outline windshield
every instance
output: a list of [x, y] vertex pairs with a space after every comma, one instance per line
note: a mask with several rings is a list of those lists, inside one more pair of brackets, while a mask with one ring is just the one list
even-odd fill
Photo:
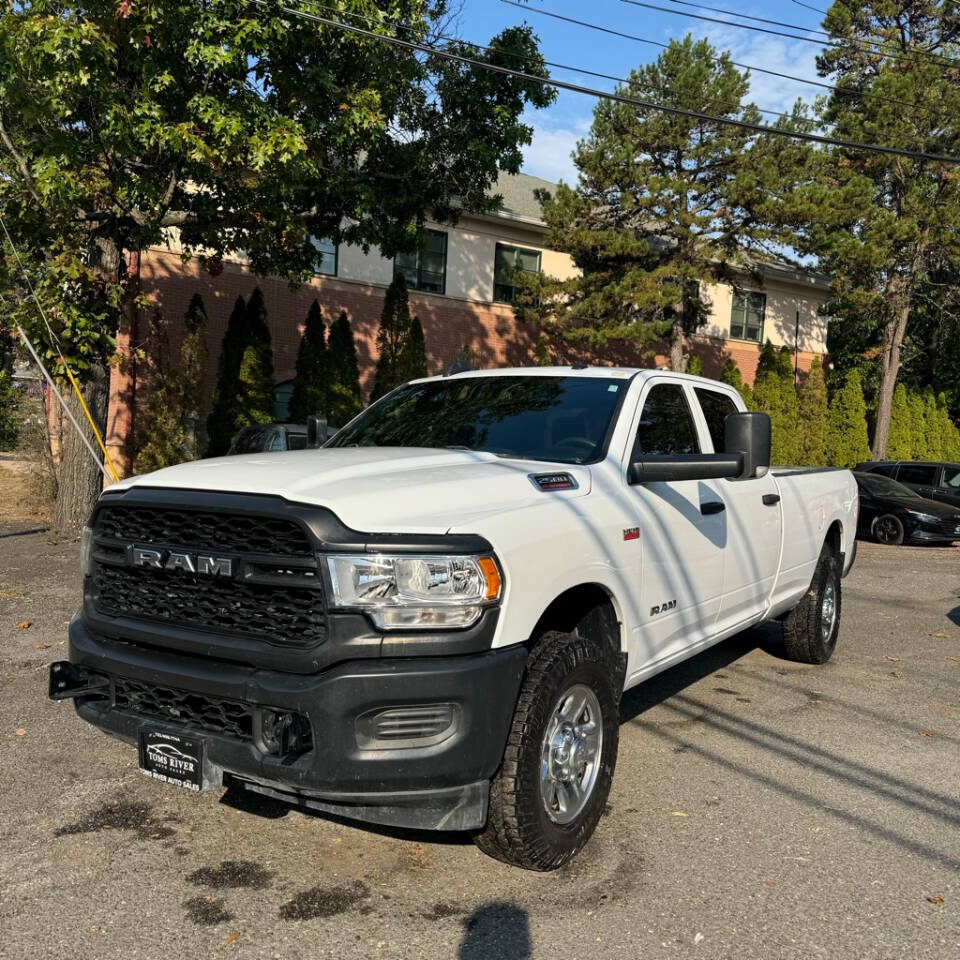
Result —
[[857, 474], [856, 479], [860, 488], [875, 496], [882, 496], [921, 499], [919, 495], [904, 485], [887, 477], [873, 473]]
[[508, 457], [569, 463], [591, 463], [603, 455], [604, 440], [627, 381], [613, 378], [548, 376], [461, 377], [404, 385], [374, 405], [328, 443], [328, 447], [379, 446], [450, 448], [487, 452]]

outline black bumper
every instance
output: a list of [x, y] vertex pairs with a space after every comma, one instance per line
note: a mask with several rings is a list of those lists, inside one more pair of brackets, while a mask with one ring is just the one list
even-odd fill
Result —
[[[528, 653], [520, 646], [460, 656], [368, 659], [342, 663], [316, 675], [289, 674], [120, 642], [92, 633], [78, 615], [69, 629], [71, 673], [95, 686], [75, 696], [77, 712], [92, 724], [129, 742], [136, 742], [142, 726], [188, 732], [204, 739], [204, 786], [216, 787], [233, 782], [307, 806], [373, 822], [432, 829], [473, 829], [485, 823], [488, 782], [500, 764]], [[170, 717], [147, 716], [118, 702], [116, 691], [125, 681], [242, 707], [253, 716], [253, 735], [246, 737], [182, 719], [174, 709]], [[448, 704], [452, 723], [437, 737], [401, 742], [372, 738], [367, 718], [386, 708], [424, 707]], [[297, 756], [268, 754], [258, 736], [260, 714], [267, 709], [299, 715], [309, 723], [310, 747]]]

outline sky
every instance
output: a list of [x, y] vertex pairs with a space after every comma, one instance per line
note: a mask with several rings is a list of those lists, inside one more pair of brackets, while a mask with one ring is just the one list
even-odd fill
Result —
[[[505, 27], [526, 23], [533, 26], [546, 60], [624, 78], [631, 69], [656, 59], [658, 48], [552, 19], [537, 11], [548, 11], [666, 44], [672, 38], [682, 39], [687, 33], [708, 38], [719, 52], [729, 50], [734, 60], [808, 79], [816, 79], [815, 59], [819, 45], [692, 19], [682, 14], [696, 14], [732, 21], [735, 17], [665, 0], [650, 0], [654, 5], [676, 9], [669, 13], [649, 10], [616, 0], [519, 0], [522, 6], [511, 6], [501, 0], [461, 0], [462, 7], [455, 33], [467, 40], [483, 44]], [[525, 150], [523, 171], [550, 180], [576, 181], [576, 171], [569, 156], [575, 145], [588, 131], [596, 98], [562, 91], [553, 107], [528, 113], [526, 119], [534, 128], [533, 142]], [[787, 23], [817, 31], [823, 16], [792, 0], [703, 0], [709, 6]], [[788, 112], [798, 97], [813, 100], [818, 88], [753, 72], [749, 97], [759, 108]], [[611, 91], [614, 82], [551, 67], [552, 77]], [[804, 0], [825, 11], [831, 0]]]

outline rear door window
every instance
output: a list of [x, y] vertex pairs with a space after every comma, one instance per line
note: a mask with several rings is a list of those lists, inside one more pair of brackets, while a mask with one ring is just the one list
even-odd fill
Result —
[[698, 454], [700, 449], [696, 428], [683, 387], [676, 383], [655, 384], [646, 395], [634, 446], [634, 455], [646, 454], [659, 455]]
[[927, 485], [933, 485], [935, 481], [937, 468], [934, 466], [910, 464], [901, 464], [897, 478], [901, 483], [926, 486]]
[[725, 422], [727, 417], [738, 412], [736, 405], [728, 395], [713, 390], [697, 387], [694, 391], [704, 415], [715, 453], [723, 452], [725, 443]]
[[960, 492], [960, 467], [949, 467], [944, 467], [942, 476], [940, 486]]
[[897, 470], [897, 463], [887, 463], [885, 464], [880, 464], [869, 468], [869, 472], [877, 473], [887, 477], [894, 477]]

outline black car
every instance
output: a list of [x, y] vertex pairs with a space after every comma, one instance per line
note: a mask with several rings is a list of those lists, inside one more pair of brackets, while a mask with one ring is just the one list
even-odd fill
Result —
[[307, 426], [300, 424], [289, 424], [273, 423], [242, 428], [236, 435], [228, 451], [228, 455], [295, 450], [304, 450], [308, 447]]
[[899, 544], [907, 542], [949, 543], [960, 539], [960, 509], [922, 497], [906, 486], [879, 473], [853, 472], [858, 485], [860, 502], [858, 524], [858, 536], [870, 536], [884, 544]]
[[874, 473], [889, 477], [908, 487], [924, 498], [940, 501], [960, 509], [960, 463], [925, 461], [876, 461], [859, 464], [853, 469], [857, 471]]

